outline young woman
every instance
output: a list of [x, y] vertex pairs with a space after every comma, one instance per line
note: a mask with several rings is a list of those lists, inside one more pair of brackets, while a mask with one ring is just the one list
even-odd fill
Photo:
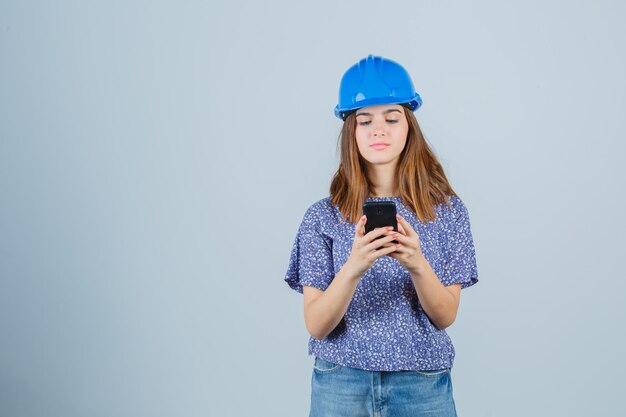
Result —
[[[309, 354], [314, 356], [310, 416], [456, 416], [451, 379], [455, 349], [445, 330], [456, 319], [461, 290], [478, 282], [474, 247], [467, 208], [452, 189], [440, 164], [424, 138], [413, 113], [422, 103], [406, 70], [395, 61], [370, 55], [348, 69], [342, 79], [335, 114], [344, 121], [340, 137], [341, 161], [330, 187], [330, 195], [308, 207], [296, 236], [285, 281], [303, 295], [305, 324], [310, 334]], [[396, 204], [398, 232], [381, 227], [365, 233], [366, 218], [362, 213], [363, 204], [372, 201], [390, 201]]]

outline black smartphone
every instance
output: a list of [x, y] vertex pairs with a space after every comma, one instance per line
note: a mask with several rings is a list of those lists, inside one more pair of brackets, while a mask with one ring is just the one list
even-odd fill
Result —
[[[397, 232], [398, 230], [396, 216], [397, 212], [395, 203], [391, 201], [377, 201], [375, 202], [366, 202], [363, 206], [363, 211], [366, 217], [365, 231], [366, 235], [370, 231], [382, 227], [393, 226], [393, 230]], [[392, 243], [398, 243], [395, 239]], [[382, 238], [383, 236], [377, 237]]]

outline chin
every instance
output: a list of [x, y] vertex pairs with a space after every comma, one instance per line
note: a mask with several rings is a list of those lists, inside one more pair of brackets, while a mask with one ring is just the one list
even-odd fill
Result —
[[370, 164], [375, 165], [385, 165], [391, 163], [396, 159], [394, 158], [368, 158], [366, 159]]

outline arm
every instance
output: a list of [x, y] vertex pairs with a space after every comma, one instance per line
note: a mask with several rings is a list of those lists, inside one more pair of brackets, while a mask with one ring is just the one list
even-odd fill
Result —
[[304, 316], [307, 329], [313, 338], [320, 340], [324, 339], [339, 323], [345, 314], [348, 308], [360, 278], [357, 274], [353, 273], [346, 262], [325, 291], [319, 289], [311, 286], [303, 286], [304, 306]]
[[435, 273], [426, 259], [424, 257], [415, 270], [411, 271], [411, 278], [423, 309], [435, 326], [440, 330], [447, 328], [455, 321], [460, 301], [461, 284], [456, 284], [444, 286]]
[[394, 235], [400, 243], [400, 249], [390, 255], [401, 263], [409, 272], [414, 286], [423, 309], [433, 323], [440, 331], [454, 323], [458, 309], [460, 297], [461, 284], [456, 284], [444, 286], [435, 273], [422, 252], [419, 237], [411, 225], [401, 216], [397, 214], [399, 232]]
[[349, 258], [335, 276], [325, 291], [311, 286], [303, 286], [305, 323], [309, 332], [315, 339], [322, 340], [335, 329], [347, 311], [357, 286], [361, 278], [378, 258], [390, 254], [396, 250], [396, 246], [382, 247], [394, 239], [392, 227], [384, 227], [375, 229], [365, 234], [364, 229], [366, 219], [363, 215], [355, 227], [355, 234]]

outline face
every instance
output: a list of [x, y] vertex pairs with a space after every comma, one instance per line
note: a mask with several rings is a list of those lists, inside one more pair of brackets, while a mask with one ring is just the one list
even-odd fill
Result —
[[356, 111], [356, 139], [358, 148], [361, 155], [367, 162], [373, 165], [377, 165], [396, 164], [402, 151], [405, 146], [409, 129], [407, 120], [404, 112], [402, 106], [395, 104], [389, 105], [379, 105], [361, 108]]

